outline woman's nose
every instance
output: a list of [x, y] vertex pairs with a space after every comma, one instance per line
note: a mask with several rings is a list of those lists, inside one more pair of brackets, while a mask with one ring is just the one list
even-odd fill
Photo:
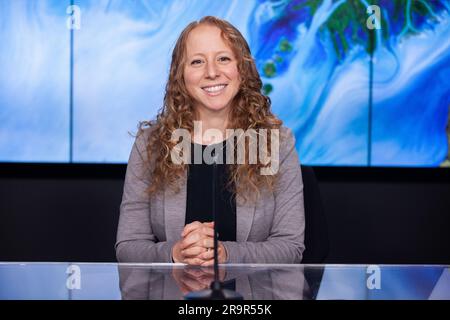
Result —
[[207, 63], [207, 67], [206, 74], [207, 78], [214, 79], [221, 73], [214, 62], [209, 62], [211, 63]]

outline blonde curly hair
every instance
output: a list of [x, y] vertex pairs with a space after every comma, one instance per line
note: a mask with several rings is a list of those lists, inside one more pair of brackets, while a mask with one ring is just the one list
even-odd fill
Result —
[[[148, 191], [150, 195], [166, 187], [170, 187], [178, 193], [179, 189], [178, 181], [188, 170], [189, 164], [176, 164], [171, 161], [171, 150], [178, 143], [172, 140], [172, 133], [177, 129], [186, 129], [193, 133], [195, 114], [194, 108], [195, 102], [188, 92], [184, 80], [183, 73], [186, 60], [186, 45], [188, 37], [191, 31], [200, 25], [211, 25], [220, 29], [222, 37], [232, 50], [237, 60], [237, 65], [241, 80], [239, 90], [232, 102], [228, 125], [228, 129], [266, 129], [269, 134], [272, 129], [280, 129], [282, 122], [271, 111], [271, 99], [261, 93], [262, 83], [247, 42], [239, 31], [227, 21], [211, 16], [206, 16], [200, 20], [192, 22], [184, 29], [179, 37], [173, 50], [169, 76], [166, 86], [163, 106], [158, 112], [156, 121], [146, 121], [140, 123], [138, 135], [147, 127], [151, 127], [151, 133], [147, 145], [147, 156], [151, 163], [152, 181]], [[246, 141], [245, 156], [245, 164], [230, 164], [228, 168], [230, 178], [227, 186], [233, 186], [232, 191], [242, 196], [245, 201], [249, 199], [257, 199], [253, 195], [259, 196], [262, 188], [272, 190], [277, 175], [261, 175], [260, 170], [271, 165], [270, 163], [263, 164], [259, 161], [255, 164], [248, 164], [248, 141]], [[269, 157], [271, 153], [270, 138], [266, 143]]]

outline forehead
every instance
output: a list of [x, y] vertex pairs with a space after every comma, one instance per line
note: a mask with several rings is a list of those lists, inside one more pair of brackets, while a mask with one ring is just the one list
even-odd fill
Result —
[[189, 33], [186, 44], [186, 52], [188, 56], [198, 54], [205, 54], [217, 52], [222, 51], [228, 51], [232, 52], [232, 49], [226, 41], [222, 36], [222, 31], [218, 27], [209, 25], [200, 25], [196, 27]]

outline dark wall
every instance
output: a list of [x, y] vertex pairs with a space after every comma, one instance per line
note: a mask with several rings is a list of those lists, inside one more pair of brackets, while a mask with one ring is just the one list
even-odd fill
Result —
[[[315, 167], [328, 223], [330, 243], [330, 252], [327, 262], [334, 263], [441, 263], [450, 264], [450, 169], [325, 168]], [[0, 261], [115, 261], [114, 245], [125, 170], [125, 165], [9, 164], [0, 164]]]
[[437, 182], [371, 181], [327, 181], [320, 184], [329, 229], [330, 245], [329, 262], [340, 263], [352, 262], [357, 263], [450, 263], [450, 183]]
[[0, 260], [17, 261], [115, 261], [114, 246], [122, 194], [125, 166], [77, 165], [9, 165], [1, 164], [0, 186]]

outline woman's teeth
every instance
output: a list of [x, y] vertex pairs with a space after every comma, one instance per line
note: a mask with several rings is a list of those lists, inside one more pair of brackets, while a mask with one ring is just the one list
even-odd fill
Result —
[[208, 92], [212, 93], [217, 92], [223, 89], [224, 87], [225, 89], [225, 85], [218, 85], [216, 86], [208, 87], [204, 87], [203, 89]]

